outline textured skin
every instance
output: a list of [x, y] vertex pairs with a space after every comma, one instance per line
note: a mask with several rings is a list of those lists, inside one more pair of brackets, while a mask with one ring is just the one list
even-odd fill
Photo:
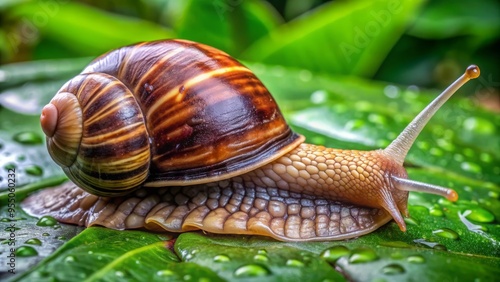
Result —
[[[376, 158], [383, 159], [379, 151], [364, 152], [330, 149], [313, 145], [303, 144], [296, 149], [275, 161], [248, 173], [226, 180], [186, 187], [144, 188], [127, 197], [109, 198], [101, 198], [87, 193], [70, 183], [51, 190], [46, 190], [27, 199], [23, 207], [33, 214], [49, 214], [64, 222], [89, 226], [100, 225], [117, 229], [142, 228], [179, 232], [200, 229], [212, 233], [252, 234], [270, 236], [280, 240], [327, 240], [352, 238], [368, 233], [388, 222], [392, 217], [385, 209], [383, 196], [377, 191], [386, 189], [383, 177], [387, 169], [391, 168], [391, 161], [373, 163]], [[407, 192], [391, 191], [398, 207], [402, 208], [401, 212], [406, 213]], [[361, 194], [365, 198], [370, 199], [364, 208], [357, 203]]]

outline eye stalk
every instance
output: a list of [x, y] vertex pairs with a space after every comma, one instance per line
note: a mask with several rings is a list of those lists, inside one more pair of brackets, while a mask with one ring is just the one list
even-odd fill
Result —
[[[461, 76], [447, 88], [437, 97], [417, 116], [387, 148], [382, 151], [388, 158], [395, 162], [397, 166], [402, 167], [407, 154], [409, 150], [423, 128], [441, 106], [462, 86], [471, 79], [477, 78], [480, 74], [479, 68], [475, 65], [471, 65], [466, 70], [462, 76]], [[409, 191], [429, 193], [439, 195], [444, 197], [451, 201], [458, 201], [458, 193], [452, 189], [426, 183], [415, 181], [400, 177], [390, 173], [389, 180], [397, 190], [409, 192]], [[393, 217], [402, 231], [406, 231], [406, 226], [400, 212], [407, 213], [406, 201], [403, 206], [397, 207], [392, 199], [396, 192], [388, 193], [387, 190], [383, 196], [384, 200], [384, 207]]]

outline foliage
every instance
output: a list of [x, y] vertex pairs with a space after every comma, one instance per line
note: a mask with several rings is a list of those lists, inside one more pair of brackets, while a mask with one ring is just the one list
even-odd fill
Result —
[[[155, 0], [99, 1], [25, 0], [21, 1], [1, 1], [0, 10], [0, 71], [0, 209], [2, 226], [11, 222], [6, 207], [8, 200], [8, 169], [16, 168], [16, 205], [31, 191], [60, 183], [66, 178], [47, 156], [37, 119], [41, 108], [67, 79], [77, 73], [93, 58], [111, 49], [141, 41], [175, 37], [189, 39], [215, 46], [244, 61], [270, 89], [294, 129], [307, 137], [309, 142], [333, 147], [371, 149], [386, 146], [398, 133], [436, 94], [412, 85], [441, 87], [461, 73], [467, 64], [476, 63], [481, 67], [482, 76], [458, 94], [495, 98], [499, 71], [497, 47], [500, 35], [500, 4], [492, 0], [449, 4], [445, 1], [302, 1], [216, 0], [165, 1]], [[500, 117], [468, 98], [455, 97], [445, 105], [422, 133], [408, 157], [406, 165], [411, 178], [456, 189], [461, 198], [456, 204], [433, 196], [412, 193], [409, 204], [408, 232], [402, 233], [393, 222], [366, 236], [350, 241], [311, 243], [283, 243], [264, 238], [228, 236], [193, 233], [161, 235], [137, 231], [118, 232], [99, 228], [87, 229], [69, 241], [81, 228], [63, 225], [36, 226], [38, 220], [16, 210], [17, 247], [32, 247], [39, 255], [17, 257], [18, 280], [117, 280], [121, 279], [158, 280], [168, 277], [179, 280], [257, 280], [262, 275], [271, 280], [408, 280], [416, 276], [426, 280], [480, 279], [492, 280], [499, 275], [500, 258]], [[7, 252], [7, 240], [1, 246], [0, 262], [3, 268]], [[0, 239], [6, 239], [8, 230], [2, 227]], [[358, 257], [369, 257], [368, 261], [355, 263]], [[34, 238], [40, 239], [40, 245], [28, 243]], [[338, 251], [340, 258], [330, 255]], [[6, 273], [1, 278], [13, 277]]]

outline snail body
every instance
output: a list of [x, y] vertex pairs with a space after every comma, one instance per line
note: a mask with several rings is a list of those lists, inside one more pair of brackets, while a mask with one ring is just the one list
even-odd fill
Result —
[[41, 125], [46, 135], [49, 153], [72, 181], [60, 187], [45, 190], [28, 198], [22, 206], [33, 214], [50, 214], [61, 221], [88, 226], [101, 225], [117, 229], [140, 228], [178, 232], [200, 229], [213, 233], [252, 234], [270, 236], [280, 240], [301, 241], [346, 239], [366, 234], [394, 219], [403, 232], [407, 229], [401, 214], [407, 216], [408, 191], [423, 191], [444, 196], [451, 200], [457, 200], [457, 193], [450, 189], [408, 180], [403, 161], [414, 140], [435, 111], [465, 82], [479, 75], [479, 69], [473, 66], [431, 104], [384, 150], [364, 151], [333, 149], [304, 143], [304, 137], [293, 132], [286, 123], [276, 103], [263, 84], [246, 68], [223, 52], [202, 44], [181, 40], [167, 40], [137, 44], [112, 51], [98, 58], [73, 79], [66, 83], [42, 112]]

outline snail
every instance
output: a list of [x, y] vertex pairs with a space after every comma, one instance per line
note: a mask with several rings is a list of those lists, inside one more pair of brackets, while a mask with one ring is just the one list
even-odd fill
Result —
[[97, 225], [118, 229], [144, 228], [155, 231], [181, 232], [201, 229], [210, 233], [262, 235], [285, 241], [315, 241], [348, 239], [370, 233], [393, 219], [402, 231], [407, 231], [403, 216], [408, 216], [407, 202], [410, 190], [440, 195], [454, 202], [458, 197], [455, 190], [410, 180], [402, 164], [415, 139], [434, 113], [464, 83], [479, 76], [479, 68], [473, 65], [419, 114], [387, 148], [369, 151], [335, 149], [304, 143], [305, 138], [290, 129], [271, 94], [251, 71], [222, 51], [202, 44], [184, 40], [162, 40], [123, 47], [98, 57], [78, 75], [66, 83], [42, 111], [41, 126], [46, 136], [48, 150], [54, 161], [60, 165], [71, 181], [54, 188], [49, 188], [32, 195], [23, 202], [23, 208], [33, 215], [50, 215], [63, 222], [88, 226]]

